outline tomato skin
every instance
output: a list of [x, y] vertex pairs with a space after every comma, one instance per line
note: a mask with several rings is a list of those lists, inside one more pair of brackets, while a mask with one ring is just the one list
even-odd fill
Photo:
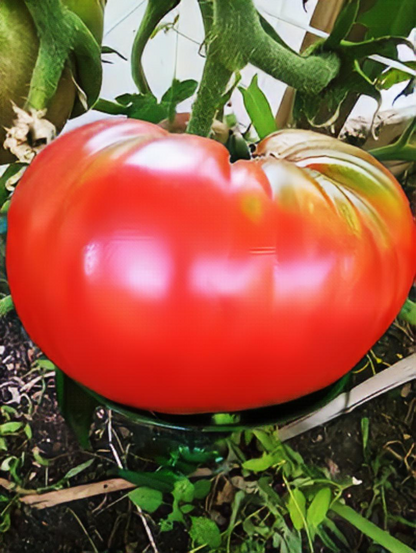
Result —
[[[105, 120], [80, 128], [57, 139], [36, 158], [15, 191], [11, 202], [6, 257], [9, 282], [18, 314], [30, 336], [51, 359], [71, 377], [106, 397], [127, 405], [167, 413], [188, 413], [233, 411], [281, 403], [325, 387], [349, 371], [387, 329], [402, 306], [413, 281], [416, 252], [415, 226], [407, 200], [397, 182], [371, 157], [331, 139], [322, 145], [313, 133], [296, 137], [286, 130], [259, 144], [259, 159], [229, 164], [227, 149], [212, 140], [188, 135], [171, 135], [153, 124], [131, 120]], [[287, 140], [296, 142], [299, 151], [280, 151]], [[270, 153], [292, 160], [278, 162]]]

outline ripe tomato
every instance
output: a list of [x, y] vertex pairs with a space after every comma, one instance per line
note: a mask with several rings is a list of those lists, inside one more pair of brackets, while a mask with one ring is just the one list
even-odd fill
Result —
[[130, 406], [170, 413], [188, 413], [241, 410], [288, 401], [327, 386], [351, 369], [391, 324], [405, 300], [414, 278], [416, 247], [415, 226], [406, 197], [395, 179], [368, 154], [332, 139], [304, 131], [282, 131], [260, 143], [257, 159], [230, 164], [226, 148], [208, 139], [187, 135], [172, 135], [152, 124], [127, 119], [96, 122], [57, 139], [37, 157], [16, 189], [11, 202], [6, 256], [9, 282], [18, 313], [32, 339], [68, 375], [106, 397]]

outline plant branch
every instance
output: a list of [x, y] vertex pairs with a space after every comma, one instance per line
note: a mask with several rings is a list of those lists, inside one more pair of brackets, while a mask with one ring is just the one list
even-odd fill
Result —
[[128, 108], [117, 103], [104, 99], [100, 98], [93, 106], [93, 110], [104, 113], [112, 115], [128, 115]]
[[250, 63], [274, 77], [299, 90], [312, 94], [318, 94], [337, 76], [341, 63], [337, 54], [330, 52], [320, 52], [319, 55], [301, 56], [290, 49], [278, 39], [277, 33], [268, 34], [270, 30], [261, 20], [252, 0], [214, 0], [214, 14], [210, 36], [206, 38], [208, 45], [207, 58], [202, 79], [188, 129], [189, 133], [208, 136], [220, 99], [225, 92], [232, 75]]
[[416, 145], [409, 143], [416, 130], [416, 116], [397, 141], [392, 144], [378, 148], [373, 149], [368, 152], [380, 161], [402, 160], [405, 161], [416, 162]]
[[149, 40], [163, 17], [178, 5], [181, 0], [148, 0], [147, 6], [139, 28], [136, 34], [133, 45], [131, 57], [131, 67], [133, 79], [139, 91], [144, 94], [151, 92], [151, 90], [144, 72], [142, 61], [143, 52]]
[[[89, 90], [86, 90], [90, 103], [94, 102], [98, 96], [97, 86], [101, 81], [101, 54], [100, 47], [89, 30], [79, 17], [63, 5], [60, 0], [24, 0], [34, 22], [40, 42], [37, 60], [31, 80], [30, 89], [25, 109], [43, 110], [47, 108], [55, 93], [65, 65], [69, 58], [71, 53], [75, 53], [77, 63], [84, 74], [88, 73], [88, 81], [92, 82], [93, 95], [88, 94]], [[82, 79], [83, 85], [87, 79]]]

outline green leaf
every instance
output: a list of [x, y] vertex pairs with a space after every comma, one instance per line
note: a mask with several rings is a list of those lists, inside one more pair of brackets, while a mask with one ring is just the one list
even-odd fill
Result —
[[36, 366], [42, 369], [50, 371], [56, 370], [56, 365], [51, 361], [47, 359], [38, 359], [36, 362]]
[[174, 79], [170, 88], [164, 94], [160, 103], [152, 93], [140, 94], [132, 94], [128, 93], [121, 95], [116, 98], [116, 102], [120, 105], [120, 113], [124, 114], [131, 118], [147, 121], [156, 124], [167, 118], [173, 120], [176, 108], [178, 104], [192, 96], [196, 91], [198, 84], [196, 80], [189, 80], [181, 81]]
[[306, 511], [306, 499], [303, 493], [299, 489], [295, 488], [290, 494], [288, 501], [287, 506], [289, 513], [291, 519], [295, 529], [299, 530], [303, 529], [305, 525]]
[[8, 449], [6, 440], [4, 438], [0, 437], [0, 451], [7, 451]]
[[6, 188], [7, 183], [9, 179], [10, 179], [16, 175], [25, 167], [27, 167], [26, 163], [15, 162], [7, 167], [6, 171], [0, 176], [0, 208], [8, 197], [10, 193]]
[[295, 530], [291, 530], [287, 525], [285, 521], [282, 516], [274, 525], [276, 532], [273, 537], [273, 546], [280, 551], [278, 553], [303, 553], [302, 543], [302, 539], [300, 533]]
[[123, 469], [118, 469], [117, 474], [121, 477], [138, 486], [143, 486], [158, 490], [164, 493], [169, 493], [173, 492], [175, 483], [178, 479], [177, 475], [171, 471], [163, 470], [154, 473], [148, 472], [131, 471]]
[[113, 48], [108, 46], [102, 46], [101, 51], [102, 54], [114, 54], [116, 55], [125, 61], [127, 61], [127, 58], [119, 52]]
[[174, 79], [170, 88], [166, 91], [161, 100], [161, 104], [164, 106], [167, 111], [167, 116], [172, 120], [175, 114], [176, 106], [180, 103], [191, 97], [195, 92], [198, 86], [198, 82], [194, 80], [188, 79], [190, 80], [181, 81]]
[[12, 478], [15, 482], [20, 483], [21, 479], [18, 472], [22, 464], [22, 459], [18, 458], [15, 456], [10, 456], [4, 459], [0, 467], [0, 470], [4, 471], [9, 472]]
[[188, 514], [194, 510], [195, 508], [195, 506], [191, 504], [185, 504], [181, 506], [180, 509], [184, 514]]
[[212, 548], [216, 548], [220, 546], [221, 542], [221, 538], [220, 531], [218, 527], [215, 522], [207, 518], [203, 517], [191, 517], [192, 524], [190, 529], [189, 534], [194, 543], [199, 546], [206, 545]]
[[[408, 73], [395, 68], [391, 68], [381, 74], [377, 81], [377, 88], [381, 90], [388, 90], [393, 86], [397, 84], [411, 80], [412, 76]], [[410, 61], [408, 62], [401, 62], [406, 66], [416, 71], [416, 61]]]
[[182, 478], [174, 483], [174, 489], [172, 493], [173, 497], [179, 502], [181, 501], [187, 503], [191, 503], [194, 498], [195, 488], [193, 484], [186, 478]]
[[357, 17], [360, 4], [360, 0], [349, 0], [342, 10], [335, 23], [330, 35], [325, 42], [325, 48], [332, 49], [338, 46], [343, 39], [347, 37]]
[[270, 452], [274, 452], [281, 444], [280, 440], [278, 439], [277, 434], [274, 428], [273, 428], [268, 431], [266, 430], [254, 430], [253, 433], [257, 439], [262, 445], [265, 451]]
[[252, 459], [248, 460], [243, 463], [243, 468], [254, 472], [261, 472], [267, 470], [272, 467], [276, 465], [286, 463], [283, 459], [280, 451], [273, 453], [264, 453], [260, 458]]
[[391, 553], [414, 553], [414, 550], [389, 534], [389, 533], [383, 530], [362, 516], [352, 508], [339, 502], [332, 505], [331, 510], [354, 526], [365, 535]]
[[33, 449], [32, 453], [35, 460], [39, 465], [47, 467], [50, 465], [50, 461], [40, 455], [40, 451], [38, 447], [36, 445]]
[[24, 432], [28, 439], [30, 440], [32, 438], [33, 434], [32, 430], [29, 424], [26, 424], [24, 428]]
[[308, 523], [315, 528], [319, 526], [325, 519], [327, 515], [330, 505], [332, 498], [332, 494], [330, 488], [321, 488], [318, 492], [313, 499], [308, 509], [306, 519]]
[[194, 483], [194, 498], [197, 499], [204, 499], [209, 493], [211, 489], [211, 481], [209, 480], [200, 480]]
[[127, 116], [130, 118], [146, 121], [157, 124], [168, 116], [168, 110], [167, 106], [158, 103], [156, 97], [149, 93], [147, 94], [142, 94], [132, 95], [132, 102], [127, 107]]
[[363, 417], [361, 420], [361, 430], [362, 436], [363, 450], [364, 458], [366, 459], [368, 455], [368, 451], [369, 431], [369, 421], [368, 417]]
[[94, 463], [95, 459], [91, 459], [69, 470], [65, 475], [62, 480], [64, 481], [69, 480], [69, 479], [74, 477], [82, 472], [88, 468]]
[[1, 424], [0, 427], [0, 436], [10, 435], [11, 434], [15, 434], [21, 430], [25, 425], [25, 423], [21, 422], [6, 422], [8, 423]]
[[243, 96], [244, 104], [253, 125], [260, 139], [262, 139], [276, 131], [277, 129], [276, 123], [269, 103], [265, 95], [258, 86], [258, 75], [255, 74], [248, 88], [238, 87]]
[[316, 528], [316, 532], [326, 548], [334, 553], [339, 553], [339, 548], [324, 529], [322, 527], [317, 529]]
[[410, 33], [412, 29], [416, 27], [416, 8], [414, 0], [378, 0], [372, 7], [358, 18], [358, 21], [368, 28], [368, 37], [379, 37], [391, 35], [407, 37]]
[[75, 434], [81, 446], [85, 449], [90, 449], [89, 435], [90, 429], [96, 408], [99, 406], [99, 402], [81, 386], [67, 376], [61, 371], [57, 369], [55, 378], [58, 404], [63, 416]]
[[323, 524], [347, 549], [350, 547], [348, 541], [342, 532], [339, 530], [334, 521], [333, 522], [330, 518], [326, 518]]
[[7, 511], [6, 513], [0, 516], [0, 533], [5, 533], [9, 530], [11, 525], [11, 520], [10, 515]]
[[128, 495], [131, 501], [137, 506], [149, 513], [153, 513], [162, 505], [163, 501], [163, 495], [161, 491], [154, 489], [146, 487], [140, 487], [130, 492]]

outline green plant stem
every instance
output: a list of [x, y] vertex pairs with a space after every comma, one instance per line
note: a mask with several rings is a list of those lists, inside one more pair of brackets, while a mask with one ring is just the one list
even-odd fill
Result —
[[209, 136], [214, 119], [223, 95], [232, 76], [233, 72], [227, 68], [222, 64], [220, 56], [215, 52], [210, 52], [211, 46], [210, 45], [208, 52], [200, 85], [193, 107], [191, 117], [187, 129], [187, 133], [203, 136]]
[[338, 74], [341, 62], [337, 54], [329, 52], [324, 52], [306, 57], [299, 55], [277, 40], [276, 33], [272, 38], [263, 27], [252, 0], [214, 0], [214, 14], [210, 36], [206, 37], [208, 45], [206, 64], [188, 128], [188, 133], [208, 136], [220, 99], [225, 92], [232, 75], [250, 63], [274, 77], [299, 90], [312, 94], [319, 94]]
[[372, 155], [379, 161], [395, 161], [399, 160], [412, 162], [416, 162], [416, 146], [408, 144], [405, 146], [399, 147], [395, 144], [390, 145], [374, 149], [369, 152]]
[[1, 298], [0, 300], [0, 318], [4, 316], [15, 308], [14, 307], [13, 301], [10, 295]]
[[336, 502], [331, 506], [331, 510], [354, 526], [360, 531], [368, 537], [391, 553], [415, 553], [414, 550], [409, 547], [390, 535], [389, 533], [381, 529], [371, 522], [366, 519], [354, 510], [348, 506], [344, 505], [339, 502]]
[[180, 0], [148, 0], [147, 6], [139, 28], [136, 34], [133, 45], [131, 57], [131, 69], [133, 79], [138, 89], [142, 93], [149, 93], [151, 90], [147, 80], [143, 69], [142, 60], [143, 53], [147, 43], [158, 25], [165, 15], [173, 9], [179, 4]]
[[212, 27], [213, 21], [213, 4], [212, 0], [198, 0], [199, 6], [203, 21], [205, 35], [206, 41], [210, 35]]
[[[65, 65], [69, 59], [71, 51], [75, 53], [78, 71], [81, 75], [83, 83], [89, 80], [91, 84], [84, 90], [89, 97], [89, 91], [94, 91], [93, 95], [98, 96], [97, 87], [97, 76], [100, 87], [101, 68], [100, 47], [91, 33], [79, 17], [63, 6], [60, 0], [24, 0], [34, 22], [40, 42], [38, 55], [31, 81], [29, 93], [25, 107], [40, 110], [47, 108], [56, 91]], [[90, 101], [95, 101], [94, 96]], [[88, 79], [85, 78], [88, 73]]]
[[401, 319], [413, 325], [416, 325], [416, 303], [415, 303], [409, 299], [407, 299], [398, 316]]
[[411, 144], [410, 141], [416, 130], [416, 117], [415, 117], [398, 140], [394, 143], [386, 146], [370, 150], [370, 154], [380, 161], [402, 160], [412, 162], [416, 162], [416, 145]]

